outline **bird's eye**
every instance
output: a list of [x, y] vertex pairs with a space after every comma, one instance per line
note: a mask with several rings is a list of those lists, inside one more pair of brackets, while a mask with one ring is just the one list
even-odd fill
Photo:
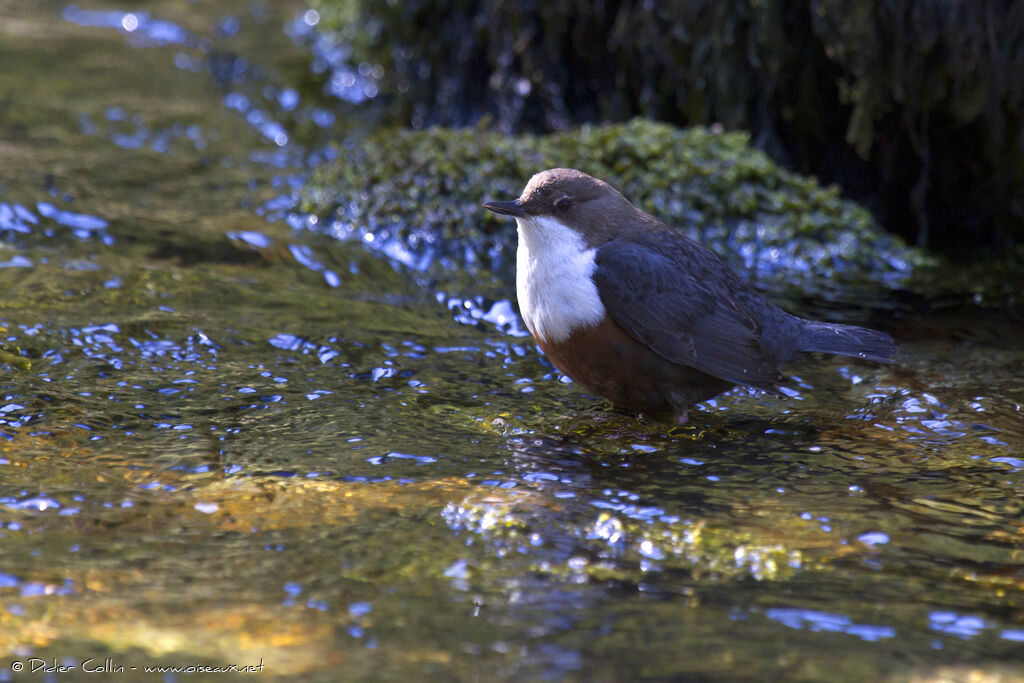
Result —
[[563, 211], [571, 207], [571, 199], [567, 196], [563, 196], [554, 201], [553, 205], [555, 210]]

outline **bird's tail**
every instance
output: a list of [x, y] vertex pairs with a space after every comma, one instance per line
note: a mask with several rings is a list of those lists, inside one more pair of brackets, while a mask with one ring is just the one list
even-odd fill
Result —
[[886, 333], [862, 327], [804, 320], [798, 340], [798, 350], [805, 352], [819, 352], [854, 357], [882, 363], [891, 363], [898, 350], [893, 338]]

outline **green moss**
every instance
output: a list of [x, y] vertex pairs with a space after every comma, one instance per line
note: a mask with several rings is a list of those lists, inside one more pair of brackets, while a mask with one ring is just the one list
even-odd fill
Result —
[[31, 368], [31, 362], [26, 358], [18, 354], [16, 348], [13, 353], [0, 346], [0, 367], [7, 365], [12, 366], [17, 369], [25, 372]]
[[477, 129], [383, 130], [362, 142], [340, 149], [336, 161], [317, 170], [306, 189], [304, 209], [334, 218], [320, 223], [335, 233], [354, 233], [394, 251], [397, 245], [408, 262], [424, 264], [437, 255], [463, 265], [480, 264], [503, 273], [509, 269], [516, 237], [509, 221], [480, 208], [485, 200], [516, 198], [530, 175], [546, 168], [561, 166], [577, 168], [608, 181], [636, 204], [715, 250], [735, 267], [749, 272], [755, 281], [792, 284], [805, 290], [821, 288], [825, 282], [891, 284], [907, 276], [925, 257], [879, 229], [865, 209], [840, 198], [836, 188], [819, 186], [815, 180], [785, 171], [749, 144], [748, 134], [695, 127], [684, 129], [638, 119], [625, 124], [594, 126], [547, 136], [511, 136]]

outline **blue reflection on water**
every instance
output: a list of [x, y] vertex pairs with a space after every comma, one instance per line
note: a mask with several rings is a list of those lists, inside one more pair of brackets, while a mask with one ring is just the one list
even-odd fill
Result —
[[147, 12], [127, 12], [115, 10], [86, 10], [70, 4], [62, 11], [62, 16], [65, 20], [83, 26], [118, 29], [132, 36], [136, 45], [143, 46], [163, 46], [173, 44], [193, 46], [199, 42], [187, 30], [172, 22], [152, 18]]
[[367, 462], [376, 465], [382, 465], [391, 460], [410, 460], [420, 464], [428, 464], [437, 462], [438, 459], [430, 456], [416, 455], [398, 452], [390, 452], [383, 456], [378, 456], [367, 458]]
[[[105, 219], [91, 214], [74, 212], [62, 209], [49, 202], [38, 202], [36, 208], [38, 215], [20, 204], [10, 204], [0, 201], [0, 239], [9, 240], [15, 239], [19, 235], [33, 234], [35, 228], [41, 224], [41, 217], [62, 226], [70, 228], [73, 235], [79, 239], [86, 240], [97, 237], [107, 245], [113, 244], [113, 238], [106, 232], [109, 222]], [[32, 267], [34, 262], [22, 255], [16, 255], [0, 264], [0, 267]], [[45, 236], [52, 236], [55, 232], [49, 229], [44, 231]]]
[[948, 634], [966, 638], [970, 638], [976, 636], [989, 626], [981, 617], [973, 615], [962, 615], [949, 611], [933, 611], [929, 616], [929, 625], [931, 629]]
[[455, 321], [463, 324], [476, 326], [482, 322], [489, 323], [504, 334], [517, 337], [524, 337], [529, 336], [529, 332], [523, 327], [521, 320], [510, 300], [506, 299], [491, 301], [482, 296], [467, 298], [448, 295], [445, 291], [440, 291], [435, 294], [435, 299], [453, 312]]
[[877, 531], [879, 532], [868, 532], [858, 536], [858, 540], [867, 545], [871, 546], [889, 543], [890, 537], [883, 532]]
[[853, 623], [848, 616], [801, 608], [771, 608], [764, 611], [767, 617], [793, 629], [806, 629], [814, 631], [840, 632], [855, 636], [867, 641], [876, 641], [881, 639], [894, 637], [896, 633], [895, 629], [888, 626]]
[[26, 499], [18, 499], [7, 497], [0, 497], [0, 503], [11, 509], [20, 510], [31, 510], [41, 512], [51, 509], [57, 509], [61, 508], [61, 504], [56, 500], [42, 496], [34, 496]]
[[312, 343], [292, 334], [280, 333], [268, 339], [268, 343], [276, 348], [284, 350], [300, 352], [304, 355], [316, 355], [322, 364], [327, 363], [340, 355], [340, 351], [325, 345]]
[[31, 226], [38, 224], [39, 220], [33, 213], [20, 204], [11, 204], [0, 202], [0, 231], [8, 231], [16, 233], [26, 234], [31, 232]]
[[13, 256], [11, 259], [4, 261], [0, 261], [0, 268], [30, 268], [34, 265], [32, 261], [23, 255], [18, 254]]
[[382, 67], [364, 63], [353, 66], [349, 61], [351, 52], [347, 45], [338, 42], [332, 33], [320, 33], [316, 28], [319, 22], [319, 16], [315, 10], [309, 10], [298, 17], [287, 28], [287, 33], [295, 42], [308, 45], [313, 55], [312, 70], [316, 73], [330, 73], [325, 88], [327, 93], [339, 99], [355, 104], [359, 104], [377, 96], [380, 92], [378, 82], [384, 76]]

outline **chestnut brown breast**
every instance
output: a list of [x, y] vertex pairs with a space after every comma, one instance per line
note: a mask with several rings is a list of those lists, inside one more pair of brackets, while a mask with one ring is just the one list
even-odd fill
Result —
[[733, 383], [712, 376], [690, 367], [670, 362], [627, 335], [607, 315], [599, 324], [576, 328], [568, 338], [554, 344], [537, 337], [537, 343], [554, 365], [573, 380], [599, 395], [627, 408], [646, 411], [679, 413], [687, 406], [712, 397], [728, 389]]

